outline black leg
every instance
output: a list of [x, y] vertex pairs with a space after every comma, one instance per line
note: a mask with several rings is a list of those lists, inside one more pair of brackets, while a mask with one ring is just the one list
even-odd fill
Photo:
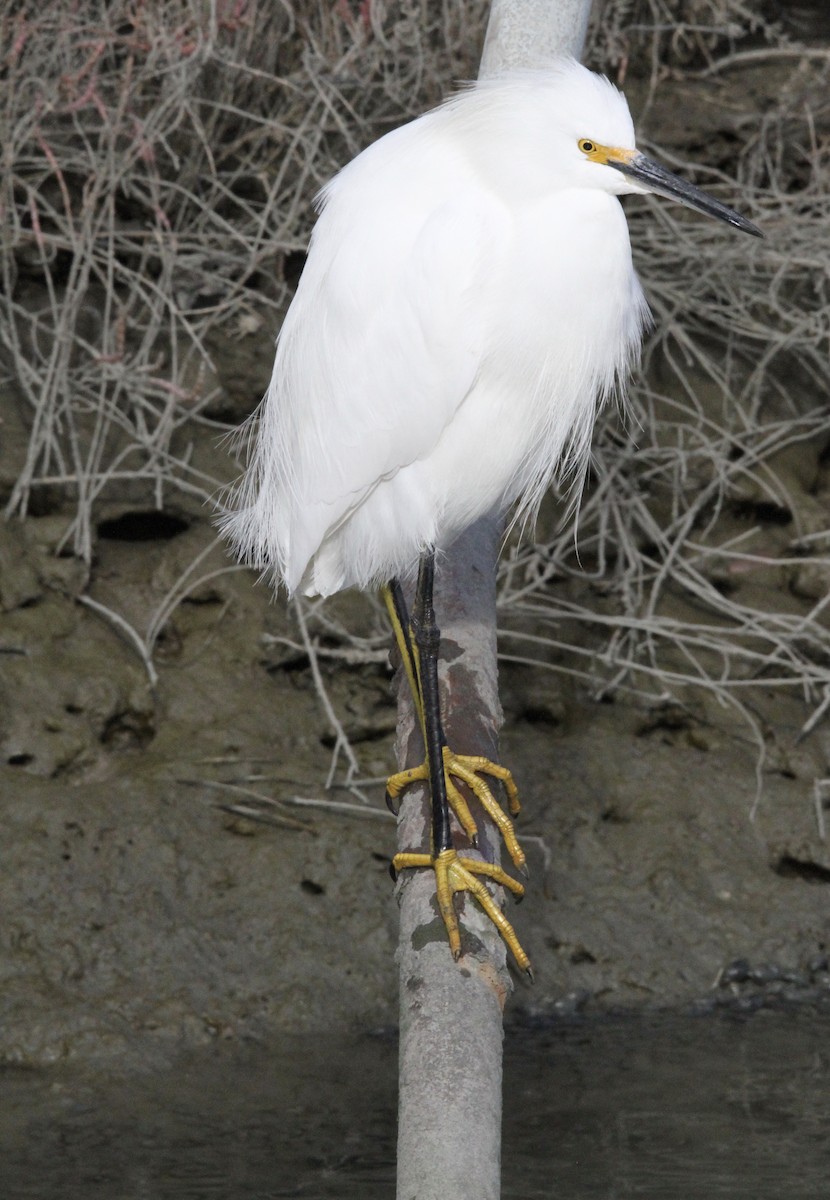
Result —
[[507, 791], [511, 812], [515, 815], [520, 807], [510, 771], [482, 757], [452, 754], [445, 743], [441, 717], [438, 677], [440, 638], [433, 607], [434, 549], [421, 557], [412, 618], [410, 623], [402, 590], [395, 579], [381, 589], [414, 701], [426, 745], [427, 761], [416, 768], [407, 768], [390, 777], [387, 784], [387, 802], [394, 813], [394, 801], [411, 783], [430, 782], [432, 824], [430, 853], [403, 850], [394, 856], [390, 871], [394, 880], [401, 869], [431, 868], [435, 874], [436, 901], [445, 926], [452, 955], [457, 960], [462, 953], [459, 925], [452, 897], [458, 892], [468, 892], [476, 899], [512, 951], [519, 966], [531, 974], [530, 963], [505, 916], [482, 879], [501, 885], [519, 899], [525, 889], [497, 864], [459, 856], [452, 843], [451, 807], [475, 845], [476, 825], [465, 799], [450, 775], [467, 785], [500, 829], [516, 866], [525, 862], [510, 821], [480, 776], [482, 772], [502, 781]]
[[438, 678], [438, 662], [440, 642], [440, 632], [436, 623], [433, 604], [434, 564], [434, 550], [430, 549], [421, 556], [412, 621], [412, 627], [419, 658], [419, 676], [424, 717], [424, 727], [431, 793], [433, 842], [434, 856], [452, 848], [450, 814], [444, 769], [444, 738], [441, 720]]

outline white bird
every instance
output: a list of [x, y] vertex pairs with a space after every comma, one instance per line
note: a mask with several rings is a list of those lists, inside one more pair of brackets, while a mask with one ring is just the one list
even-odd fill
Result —
[[[249, 466], [220, 522], [239, 555], [289, 591], [325, 595], [350, 587], [383, 586], [427, 742], [428, 765], [389, 782], [393, 795], [415, 777], [431, 780], [434, 841], [429, 855], [396, 856], [396, 866], [431, 865], [436, 869], [439, 902], [455, 957], [460, 952], [451, 893], [471, 890], [499, 925], [522, 966], [530, 967], [501, 911], [474, 875], [485, 874], [521, 894], [521, 886], [499, 869], [454, 854], [445, 792], [469, 835], [476, 827], [452, 779], [467, 781], [501, 827], [515, 863], [523, 862], [511, 825], [477, 772], [491, 773], [514, 787], [505, 769], [456, 756], [443, 745], [437, 694], [437, 631], [431, 609], [432, 559], [478, 517], [496, 511], [531, 520], [552, 480], [579, 485], [584, 475], [597, 408], [625, 379], [638, 354], [648, 311], [633, 263], [620, 195], [656, 192], [760, 236], [748, 220], [637, 151], [629, 105], [611, 82], [564, 58], [544, 70], [512, 74], [478, 83], [366, 149], [323, 189], [306, 264], [277, 342], [273, 376], [254, 428]], [[411, 628], [395, 579], [411, 573], [420, 560], [423, 570]]]

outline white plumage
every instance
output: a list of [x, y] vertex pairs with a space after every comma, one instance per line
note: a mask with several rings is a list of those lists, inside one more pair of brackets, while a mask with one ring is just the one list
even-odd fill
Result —
[[[531, 517], [553, 477], [582, 480], [597, 407], [624, 377], [638, 350], [647, 309], [631, 260], [627, 226], [617, 196], [662, 189], [638, 178], [632, 163], [654, 164], [637, 153], [626, 100], [608, 81], [565, 59], [542, 72], [523, 73], [476, 85], [369, 147], [326, 185], [302, 278], [278, 339], [273, 378], [253, 426], [249, 466], [221, 521], [241, 557], [293, 591], [326, 595], [351, 586], [366, 588], [409, 572], [427, 547], [446, 548], [474, 519], [496, 508]], [[695, 188], [672, 196], [699, 207]]]

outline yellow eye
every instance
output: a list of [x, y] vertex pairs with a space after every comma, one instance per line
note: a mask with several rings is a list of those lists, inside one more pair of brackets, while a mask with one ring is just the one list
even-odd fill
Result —
[[588, 139], [579, 139], [578, 146], [581, 151], [587, 155], [590, 155], [596, 152], [597, 148], [595, 143]]

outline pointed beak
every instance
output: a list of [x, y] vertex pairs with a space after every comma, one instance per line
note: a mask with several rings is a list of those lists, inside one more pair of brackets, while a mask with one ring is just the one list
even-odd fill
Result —
[[645, 191], [655, 193], [731, 225], [735, 228], [757, 237], [765, 236], [760, 229], [741, 214], [725, 205], [707, 193], [674, 174], [658, 162], [637, 151], [615, 149], [607, 151], [606, 164], [618, 170], [638, 183]]

